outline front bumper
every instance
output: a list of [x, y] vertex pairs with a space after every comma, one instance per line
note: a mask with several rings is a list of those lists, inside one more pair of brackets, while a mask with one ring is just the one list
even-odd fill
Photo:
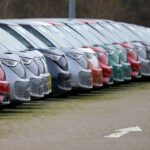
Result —
[[51, 76], [48, 72], [47, 74], [42, 74], [42, 78], [44, 86], [43, 89], [44, 95], [46, 95], [50, 94], [52, 86], [51, 80]]
[[131, 65], [129, 63], [125, 62], [122, 63], [123, 67], [124, 80], [131, 80]]
[[123, 65], [119, 64], [115, 64], [114, 66], [113, 64], [113, 81], [118, 82], [123, 82], [124, 80], [124, 74]]
[[0, 94], [4, 95], [8, 95], [10, 91], [10, 86], [9, 82], [5, 80], [6, 81], [0, 81]]
[[26, 82], [28, 81], [23, 82], [25, 81], [16, 81], [14, 85], [14, 99], [11, 94], [11, 100], [26, 101], [30, 100], [30, 81]]
[[141, 75], [144, 76], [150, 76], [150, 61], [148, 60], [141, 60]]
[[39, 98], [44, 97], [44, 84], [43, 79], [41, 75], [34, 75], [27, 67], [26, 69], [26, 74], [28, 79], [30, 79], [30, 87], [31, 85], [30, 90], [30, 94], [32, 97]]
[[67, 91], [66, 92], [71, 90], [71, 80], [70, 82], [71, 76], [67, 68], [66, 70], [63, 69], [56, 63], [50, 59], [46, 57], [45, 57], [46, 59], [48, 70], [51, 75], [52, 79], [52, 93], [58, 92], [58, 93], [63, 92]]
[[90, 71], [80, 71], [79, 74], [79, 84], [81, 88], [91, 89], [92, 87], [92, 72]]
[[130, 59], [128, 60], [131, 65], [131, 71], [132, 69], [131, 74], [131, 76], [134, 78], [140, 78], [139, 74], [140, 74], [141, 67], [141, 63], [142, 62], [138, 61], [132, 59]]
[[57, 92], [61, 91], [59, 92], [64, 91], [65, 92], [66, 91], [70, 91], [71, 89], [71, 79], [70, 81], [71, 77], [70, 73], [58, 73], [57, 77], [54, 78], [53, 76], [52, 81], [52, 92]]
[[0, 107], [2, 105], [4, 100], [4, 96], [0, 95]]
[[0, 81], [0, 95], [1, 93], [0, 100], [0, 104], [3, 105], [11, 103], [10, 102], [8, 98], [8, 96], [10, 93], [10, 83], [9, 85], [8, 81], [4, 80], [6, 81]]
[[44, 89], [44, 86], [42, 78], [38, 78], [40, 77], [36, 78], [30, 78], [30, 83], [31, 87], [30, 94], [32, 97], [36, 97], [39, 98], [44, 97], [44, 91], [43, 93]]
[[[5, 65], [3, 65], [3, 67], [5, 71], [6, 76], [6, 80], [10, 83], [10, 92], [8, 96], [9, 98], [10, 96], [10, 100], [11, 102], [14, 101], [18, 101], [25, 102], [30, 100], [30, 83], [29, 79], [25, 78], [22, 78], [19, 76], [9, 67]], [[18, 69], [20, 68], [15, 67], [17, 68], [12, 68], [15, 69], [17, 70], [15, 71], [19, 71]]]
[[111, 82], [110, 79], [112, 78], [108, 77], [103, 77], [103, 84], [108, 85], [106, 84], [111, 85], [113, 84], [113, 79]]
[[0, 96], [1, 98], [0, 99], [2, 100], [0, 104], [1, 105], [6, 105], [10, 104], [10, 97], [7, 95], [3, 96]]
[[109, 84], [109, 81], [113, 74], [113, 70], [112, 66], [101, 65], [101, 66], [103, 73], [103, 83], [105, 84]]
[[91, 89], [92, 87], [92, 75], [91, 70], [87, 68], [84, 61], [82, 62], [81, 60], [83, 59], [79, 60], [75, 60], [67, 56], [66, 56], [68, 64], [68, 69], [71, 74], [71, 87], [74, 88], [78, 88]]
[[99, 87], [103, 86], [103, 77], [102, 70], [101, 69], [93, 68], [91, 69], [93, 78], [92, 83], [93, 86], [95, 87]]

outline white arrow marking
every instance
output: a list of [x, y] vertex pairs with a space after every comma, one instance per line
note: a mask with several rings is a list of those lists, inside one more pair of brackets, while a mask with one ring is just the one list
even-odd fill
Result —
[[134, 132], [138, 131], [136, 132], [141, 131], [143, 130], [139, 127], [137, 125], [136, 127], [124, 128], [125, 129], [114, 130], [118, 132], [117, 133], [111, 134], [107, 136], [103, 136], [105, 137], [110, 138], [119, 138], [126, 134], [130, 132]]

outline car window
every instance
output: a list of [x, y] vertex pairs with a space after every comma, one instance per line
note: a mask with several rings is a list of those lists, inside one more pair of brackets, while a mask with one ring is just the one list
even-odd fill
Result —
[[61, 26], [62, 29], [67, 32], [71, 35], [72, 35], [72, 37], [76, 38], [82, 45], [83, 46], [87, 46], [89, 43], [84, 37], [77, 33], [77, 32], [66, 25]]
[[9, 52], [9, 50], [3, 45], [4, 44], [0, 42], [0, 54], [3, 54]]
[[22, 51], [26, 50], [27, 49], [21, 42], [16, 39], [11, 35], [4, 30], [0, 28], [0, 40], [7, 49], [15, 52]]
[[12, 28], [6, 25], [4, 26], [5, 25], [1, 26], [0, 25], [1, 28], [10, 34], [22, 43], [27, 47], [29, 48], [33, 48], [33, 46], [26, 40], [20, 35], [15, 31], [12, 29], [10, 29]]
[[26, 30], [22, 27], [18, 25], [15, 25], [10, 27], [12, 28], [25, 38], [26, 40], [30, 41], [32, 45], [36, 48], [42, 48], [47, 49], [48, 47], [40, 40], [32, 34]]
[[21, 26], [31, 33], [38, 38], [49, 47], [55, 47], [55, 45], [51, 42], [42, 34], [37, 30], [36, 31], [36, 27], [33, 26], [33, 27], [29, 25], [21, 25]]

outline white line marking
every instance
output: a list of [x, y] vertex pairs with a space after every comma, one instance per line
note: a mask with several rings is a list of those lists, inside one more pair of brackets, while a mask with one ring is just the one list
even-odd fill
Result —
[[135, 127], [131, 127], [122, 129], [114, 130], [118, 132], [113, 134], [111, 134], [103, 137], [112, 138], [119, 138], [126, 134], [128, 134], [130, 132], [139, 132], [143, 130], [139, 127], [137, 126]]

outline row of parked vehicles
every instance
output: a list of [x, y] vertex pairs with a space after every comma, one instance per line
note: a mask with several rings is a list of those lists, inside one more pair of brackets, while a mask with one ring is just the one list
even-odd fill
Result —
[[73, 90], [80, 89], [89, 89], [98, 88], [107, 85], [129, 81], [134, 78], [140, 78], [143, 76], [150, 76], [150, 29], [146, 27], [108, 20], [78, 19], [69, 20], [67, 19], [51, 19], [47, 18], [43, 19], [18, 19], [0, 20], [0, 104], [5, 105], [25, 102], [29, 101], [33, 98], [41, 98], [45, 96], [56, 97]]

